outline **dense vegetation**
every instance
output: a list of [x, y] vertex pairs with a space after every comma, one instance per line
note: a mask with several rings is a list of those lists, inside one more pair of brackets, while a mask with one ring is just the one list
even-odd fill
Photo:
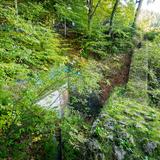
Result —
[[[160, 57], [159, 44], [160, 40], [159, 25], [159, 14], [153, 14], [142, 11], [143, 0], [138, 1], [136, 4], [134, 0], [128, 0], [124, 1], [118, 0], [29, 0], [14, 1], [6, 0], [0, 0], [0, 160], [39, 160], [44, 159], [48, 160], [52, 159], [59, 160], [132, 160], [160, 160]], [[58, 110], [39, 105], [37, 102], [52, 91], [58, 90], [63, 86], [67, 86], [65, 98], [68, 101]]]

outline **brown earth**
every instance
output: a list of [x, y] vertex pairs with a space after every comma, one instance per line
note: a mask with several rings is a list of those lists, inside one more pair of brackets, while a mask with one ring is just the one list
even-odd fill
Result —
[[100, 83], [101, 91], [102, 91], [101, 94], [101, 103], [104, 104], [109, 97], [111, 92], [112, 91], [114, 87], [124, 85], [128, 82], [129, 76], [130, 67], [131, 61], [131, 55], [126, 54], [122, 56], [121, 60], [120, 60], [123, 64], [121, 68], [116, 70], [115, 72], [112, 72], [110, 76], [106, 77], [108, 80], [109, 78], [110, 84], [106, 84], [103, 79]]

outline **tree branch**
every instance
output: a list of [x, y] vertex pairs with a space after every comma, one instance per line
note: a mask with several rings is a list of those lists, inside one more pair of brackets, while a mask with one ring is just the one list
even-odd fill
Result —
[[92, 17], [94, 15], [98, 7], [102, 0], [99, 0], [96, 5], [91, 15]]

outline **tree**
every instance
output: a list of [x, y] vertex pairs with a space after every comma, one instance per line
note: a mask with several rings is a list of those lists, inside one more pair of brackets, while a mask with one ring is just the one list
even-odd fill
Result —
[[116, 0], [111, 14], [109, 25], [109, 34], [110, 36], [112, 32], [113, 22], [114, 18], [118, 5], [120, 1], [121, 0]]
[[136, 28], [137, 24], [137, 22], [140, 12], [142, 6], [143, 0], [136, 0], [136, 3], [138, 3], [138, 6], [136, 10], [135, 17], [133, 22], [133, 26], [132, 24], [133, 28]]
[[93, 17], [94, 16], [96, 11], [99, 6], [99, 5], [101, 2], [101, 0], [98, 0], [98, 1], [95, 7], [94, 8], [93, 0], [87, 0], [88, 12], [88, 30], [90, 33], [91, 29], [91, 25]]

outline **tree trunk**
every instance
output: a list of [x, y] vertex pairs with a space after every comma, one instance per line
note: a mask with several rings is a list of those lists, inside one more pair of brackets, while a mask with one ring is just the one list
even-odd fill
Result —
[[135, 17], [133, 22], [133, 26], [132, 24], [133, 28], [136, 28], [137, 26], [137, 22], [140, 12], [142, 6], [143, 0], [139, 0], [138, 4], [139, 2], [137, 9], [136, 10]]
[[90, 33], [91, 27], [92, 16], [93, 4], [93, 0], [88, 0], [88, 30]]
[[88, 30], [90, 34], [91, 28], [91, 23], [94, 15], [101, 1], [102, 0], [98, 0], [98, 1], [95, 7], [93, 7], [93, 0], [87, 0], [88, 8], [89, 8], [88, 15]]
[[67, 34], [67, 23], [65, 18], [64, 25], [64, 35], [66, 38]]
[[17, 0], [14, 1], [15, 5], [14, 3], [15, 7], [16, 14], [18, 17], [18, 4]]
[[109, 34], [110, 36], [112, 32], [113, 22], [117, 8], [120, 1], [121, 0], [116, 0], [111, 14], [109, 26]]

